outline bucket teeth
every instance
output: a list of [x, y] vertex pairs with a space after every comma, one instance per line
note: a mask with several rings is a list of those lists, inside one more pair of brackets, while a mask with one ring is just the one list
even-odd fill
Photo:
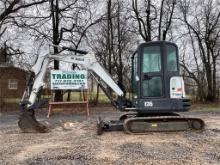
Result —
[[19, 118], [18, 124], [19, 128], [23, 131], [21, 132], [28, 133], [45, 133], [49, 131], [49, 129], [44, 125], [36, 120], [35, 116], [33, 111], [32, 110], [27, 112], [28, 111], [23, 112]]

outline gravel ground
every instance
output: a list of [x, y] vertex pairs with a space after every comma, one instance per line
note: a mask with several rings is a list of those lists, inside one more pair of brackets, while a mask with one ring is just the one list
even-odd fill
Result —
[[206, 123], [206, 129], [202, 132], [189, 132], [167, 133], [150, 133], [146, 135], [128, 135], [123, 132], [107, 132], [100, 136], [96, 136], [96, 120], [99, 115], [106, 120], [111, 119], [116, 119], [120, 113], [110, 108], [102, 108], [91, 109], [91, 116], [87, 118], [84, 114], [57, 113], [47, 120], [45, 111], [39, 111], [36, 116], [40, 121], [50, 126], [51, 132], [43, 134], [38, 133], [26, 134], [19, 131], [17, 124], [18, 112], [12, 112], [0, 115], [0, 165], [22, 164], [27, 165], [58, 165], [62, 164], [67, 165], [79, 165], [84, 164], [105, 165], [114, 164], [118, 165], [125, 164], [143, 164], [160, 164], [164, 165], [171, 164], [179, 165], [186, 164], [204, 165], [209, 164], [220, 164], [220, 111], [205, 111], [207, 112], [195, 111], [189, 112], [185, 114], [202, 118]]

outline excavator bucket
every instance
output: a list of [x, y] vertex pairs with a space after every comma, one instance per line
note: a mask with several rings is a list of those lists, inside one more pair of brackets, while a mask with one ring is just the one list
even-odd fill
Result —
[[37, 121], [35, 117], [35, 113], [34, 110], [26, 110], [24, 111], [23, 111], [19, 118], [18, 124], [19, 128], [23, 131], [21, 132], [28, 133], [45, 133], [49, 131], [48, 127], [47, 127], [41, 123]]

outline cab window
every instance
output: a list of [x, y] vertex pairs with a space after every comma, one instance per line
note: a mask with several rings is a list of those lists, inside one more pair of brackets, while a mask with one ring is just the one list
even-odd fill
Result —
[[161, 55], [160, 46], [148, 46], [143, 49], [143, 67], [142, 69], [143, 73], [152, 72], [160, 72], [161, 70]]
[[137, 89], [137, 81], [136, 83], [137, 79], [137, 75], [138, 77], [137, 70], [137, 53], [135, 53], [133, 57], [132, 66], [132, 89], [133, 93], [136, 93]]
[[167, 50], [167, 70], [170, 71], [177, 71], [177, 50], [175, 46], [172, 45], [168, 45], [166, 46]]
[[142, 88], [142, 95], [145, 97], [161, 97], [162, 95], [162, 82], [161, 77], [154, 77], [149, 80], [145, 80], [141, 83], [143, 83]]

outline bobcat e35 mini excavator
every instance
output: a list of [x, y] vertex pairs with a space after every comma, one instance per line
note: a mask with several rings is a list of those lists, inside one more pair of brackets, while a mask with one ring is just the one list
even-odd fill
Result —
[[[22, 108], [22, 113], [19, 119], [18, 124], [23, 132], [47, 132], [47, 127], [43, 125], [36, 120], [34, 112], [42, 103], [36, 101], [44, 82], [43, 82], [49, 63], [53, 60], [62, 61], [79, 65], [89, 70], [98, 82], [104, 92], [109, 98], [112, 104], [120, 111], [133, 111], [123, 115], [118, 120], [104, 121], [100, 118], [98, 119], [97, 128], [98, 135], [101, 135], [105, 131], [123, 130], [127, 133], [132, 134], [144, 134], [148, 132], [169, 131], [203, 130], [205, 124], [202, 119], [197, 118], [183, 117], [179, 116], [178, 112], [184, 112], [189, 110], [190, 106], [190, 100], [185, 97], [184, 81], [179, 72], [178, 51], [176, 44], [165, 41], [153, 41], [140, 44], [135, 52], [132, 56], [131, 84], [132, 88], [132, 100], [128, 100], [119, 86], [115, 83], [111, 77], [102, 67], [97, 61], [94, 54], [79, 50], [67, 47], [59, 47], [61, 50], [59, 54], [47, 54], [43, 56], [39, 56], [35, 64], [32, 68], [27, 88], [25, 91], [20, 104]], [[118, 96], [118, 100], [113, 100], [106, 89], [106, 85], [111, 88]], [[25, 96], [27, 93], [29, 97], [28, 101], [25, 101]], [[75, 54], [71, 55], [72, 50]]]

